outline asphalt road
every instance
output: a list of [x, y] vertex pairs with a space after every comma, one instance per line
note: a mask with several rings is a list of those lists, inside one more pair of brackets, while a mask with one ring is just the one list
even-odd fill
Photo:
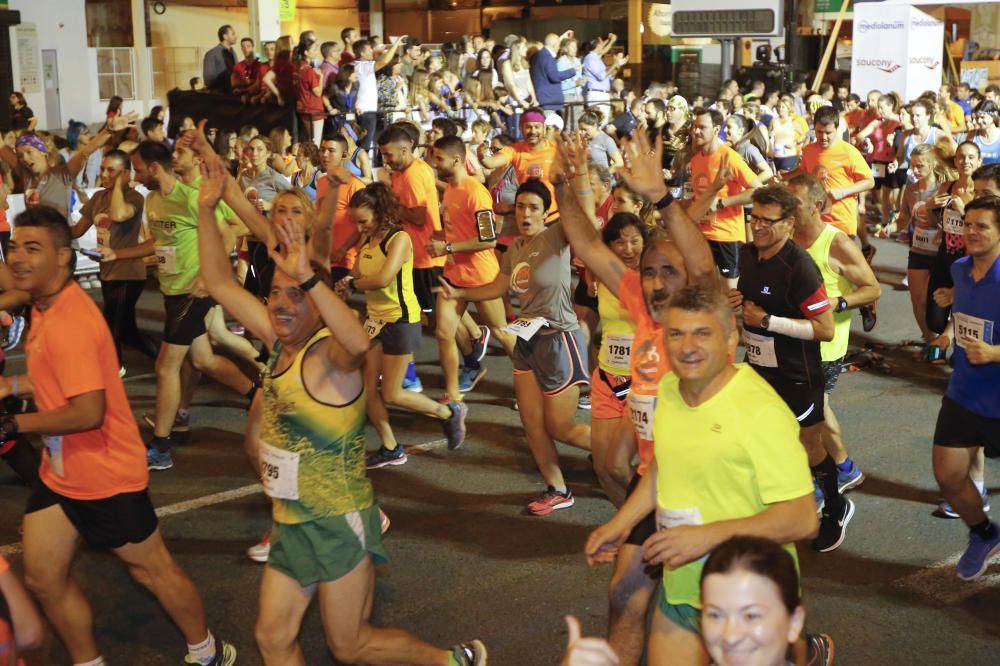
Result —
[[[524, 514], [523, 505], [542, 489], [514, 410], [509, 362], [493, 350], [487, 361], [489, 374], [470, 396], [469, 439], [459, 451], [448, 453], [437, 424], [423, 417], [397, 413], [393, 426], [412, 455], [409, 464], [372, 473], [376, 489], [393, 526], [385, 539], [391, 562], [378, 568], [374, 623], [405, 628], [442, 647], [477, 636], [488, 644], [492, 663], [504, 666], [557, 665], [566, 638], [562, 614], [578, 614], [588, 633], [604, 632], [608, 567], [587, 568], [580, 551], [589, 530], [612, 515], [582, 452], [563, 447], [563, 463], [577, 506], [542, 519]], [[954, 563], [966, 542], [962, 523], [932, 517], [938, 497], [930, 466], [931, 433], [948, 370], [911, 360], [908, 353], [889, 348], [885, 353], [889, 369], [844, 373], [833, 400], [850, 450], [868, 478], [852, 495], [858, 507], [844, 546], [825, 556], [800, 547], [809, 630], [829, 632], [835, 639], [839, 665], [917, 664], [995, 664], [1000, 641], [1000, 568], [995, 564], [981, 581], [965, 584], [954, 575]], [[151, 490], [170, 549], [202, 591], [213, 632], [240, 648], [240, 664], [260, 664], [253, 638], [261, 568], [243, 555], [269, 525], [268, 507], [242, 454], [243, 411], [241, 398], [205, 383], [195, 399], [192, 442], [175, 451], [175, 468], [153, 474]], [[94, 604], [98, 639], [110, 664], [177, 664], [184, 658], [183, 638], [150, 596], [136, 586], [112, 555], [83, 550], [73, 571]], [[906, 290], [895, 289], [905, 264], [905, 247], [880, 241], [876, 261], [885, 290], [878, 326], [870, 337], [858, 331], [851, 344], [896, 342], [918, 336]], [[4, 466], [0, 468], [0, 545], [19, 573], [22, 569], [18, 529], [27, 492]], [[128, 391], [137, 417], [152, 409], [154, 390], [151, 362], [130, 352], [126, 358]], [[333, 664], [325, 647], [316, 607], [308, 613], [300, 638], [309, 664]], [[442, 385], [432, 337], [427, 335], [418, 366], [426, 390], [436, 398]], [[69, 664], [65, 650], [50, 632], [42, 649], [29, 660], [31, 664]], [[159, 296], [150, 290], [141, 301], [142, 326], [157, 332], [163, 319]], [[989, 462], [986, 481], [997, 491], [997, 467]], [[15, 353], [8, 371], [22, 367]]]

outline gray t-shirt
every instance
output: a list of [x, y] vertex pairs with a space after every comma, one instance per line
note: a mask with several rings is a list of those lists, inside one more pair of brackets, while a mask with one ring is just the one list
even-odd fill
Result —
[[265, 170], [252, 179], [245, 176], [241, 177], [239, 183], [244, 192], [252, 187], [256, 190], [259, 197], [264, 201], [271, 202], [278, 192], [292, 188], [290, 181], [287, 178], [270, 167], [266, 167]]
[[59, 211], [64, 217], [69, 218], [70, 195], [73, 183], [73, 179], [64, 161], [52, 167], [38, 180], [36, 176], [22, 167], [22, 180], [25, 184], [25, 202], [26, 206], [41, 204], [52, 207]]
[[[103, 189], [95, 193], [81, 211], [81, 217], [90, 219], [97, 230], [99, 246], [99, 250], [103, 239], [111, 249], [117, 250], [137, 245], [142, 222], [144, 198], [134, 190], [129, 188], [124, 191], [125, 202], [134, 208], [134, 216], [120, 223], [111, 222], [110, 218], [94, 219], [102, 214], [106, 215], [110, 206], [111, 190]], [[102, 281], [115, 280], [143, 280], [147, 277], [143, 259], [130, 259], [100, 264], [100, 277]]]
[[591, 158], [595, 163], [604, 168], [608, 168], [610, 164], [610, 160], [612, 156], [619, 154], [619, 150], [614, 140], [605, 132], [599, 131], [595, 137], [590, 140], [589, 146]]
[[502, 259], [501, 272], [511, 277], [507, 293], [517, 297], [521, 305], [521, 318], [545, 317], [549, 328], [543, 328], [541, 332], [575, 330], [579, 325], [572, 306], [571, 291], [570, 248], [559, 222], [551, 225], [532, 238], [519, 237], [509, 246]]

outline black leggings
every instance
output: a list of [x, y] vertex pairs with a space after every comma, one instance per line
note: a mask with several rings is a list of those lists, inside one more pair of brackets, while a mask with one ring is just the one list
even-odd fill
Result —
[[127, 345], [155, 359], [158, 351], [154, 342], [139, 330], [136, 319], [136, 305], [144, 288], [145, 280], [108, 280], [101, 283], [103, 302], [103, 313], [113, 338], [120, 365], [122, 361], [122, 346]]
[[951, 306], [943, 308], [937, 305], [934, 300], [933, 295], [936, 290], [942, 288], [953, 288], [953, 283], [950, 272], [951, 265], [964, 255], [947, 253], [942, 247], [937, 256], [931, 269], [927, 292], [925, 315], [926, 323], [929, 330], [939, 335], [943, 333], [947, 326], [951, 310]]

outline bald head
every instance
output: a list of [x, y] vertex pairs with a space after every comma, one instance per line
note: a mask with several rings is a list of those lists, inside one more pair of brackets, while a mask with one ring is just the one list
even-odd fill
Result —
[[560, 41], [560, 37], [553, 33], [548, 33], [545, 37], [544, 41], [544, 45], [551, 50], [556, 51], [559, 47]]

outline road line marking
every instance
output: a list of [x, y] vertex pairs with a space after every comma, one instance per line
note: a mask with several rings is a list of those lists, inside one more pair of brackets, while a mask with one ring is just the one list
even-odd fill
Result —
[[[247, 485], [180, 502], [157, 508], [155, 512], [159, 519], [221, 503], [245, 497], [263, 491], [263, 486], [259, 483], [253, 483]], [[424, 443], [406, 447], [407, 453], [414, 455], [426, 452], [447, 444], [447, 439], [443, 438]], [[0, 546], [0, 556], [9, 557], [20, 554], [23, 549], [23, 542], [18, 542]]]

